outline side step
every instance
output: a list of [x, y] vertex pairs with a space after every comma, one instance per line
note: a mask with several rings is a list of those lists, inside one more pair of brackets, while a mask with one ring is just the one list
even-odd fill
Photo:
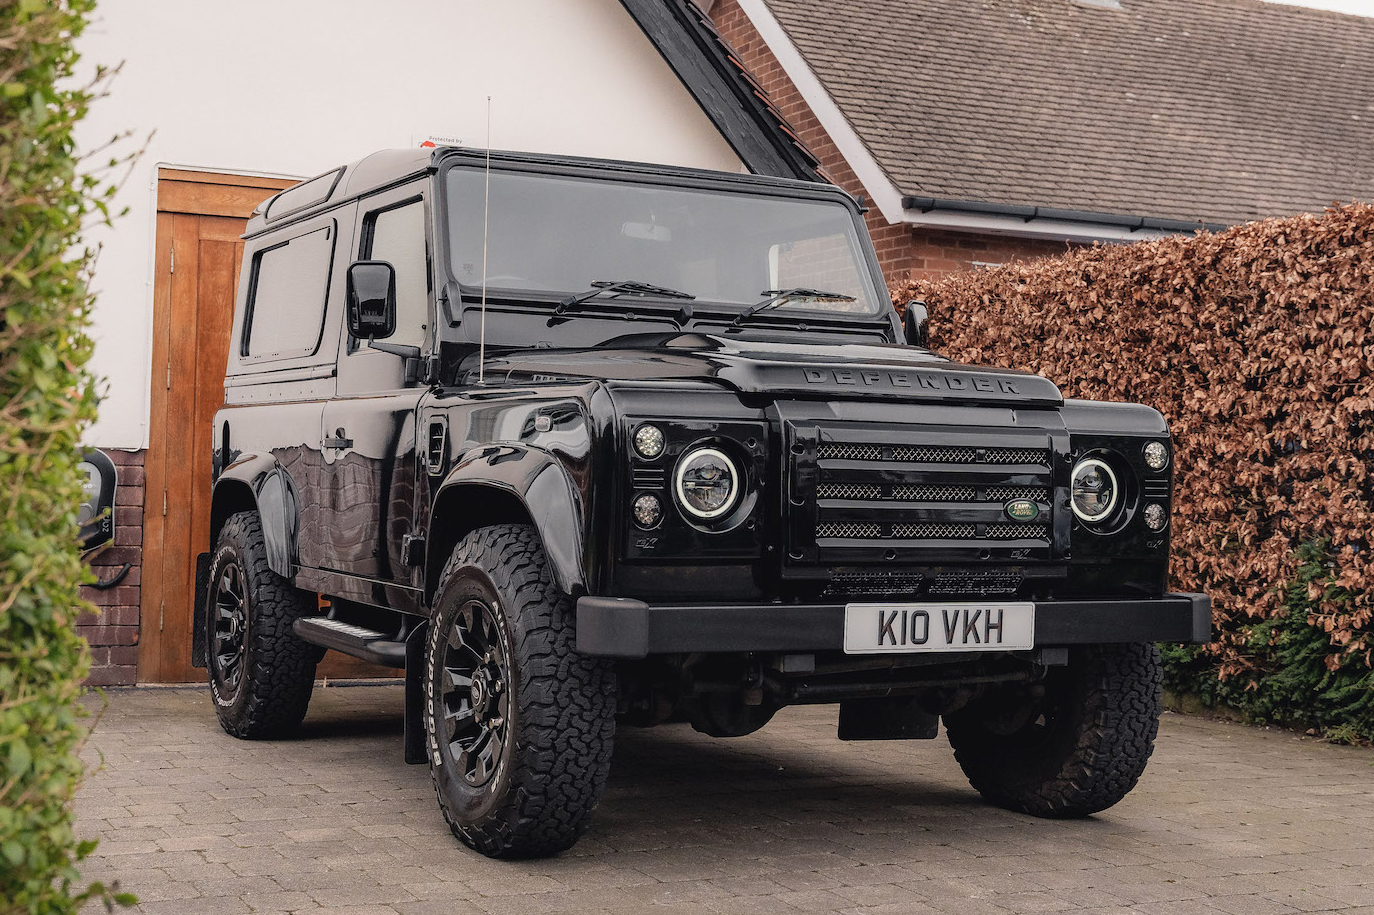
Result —
[[292, 624], [296, 635], [306, 642], [323, 647], [337, 650], [346, 654], [380, 665], [401, 669], [406, 668], [406, 642], [393, 640], [383, 633], [348, 623], [323, 617], [301, 617]]

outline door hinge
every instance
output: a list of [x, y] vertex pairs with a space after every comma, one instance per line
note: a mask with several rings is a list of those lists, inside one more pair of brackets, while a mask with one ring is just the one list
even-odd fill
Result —
[[169, 272], [174, 275], [175, 271], [175, 246], [174, 243], [169, 246], [169, 262], [170, 268]]
[[158, 627], [160, 633], [163, 630], [165, 621], [165, 601], [160, 603], [159, 612], [159, 623]]
[[424, 563], [426, 538], [421, 535], [408, 534], [403, 537], [402, 548], [405, 563], [409, 566], [418, 567]]
[[170, 362], [167, 365], [166, 376], [167, 374], [166, 385], [166, 389], [170, 390], [171, 387], [172, 377]]
[[164, 488], [163, 499], [163, 504], [162, 513], [164, 517], [167, 515], [168, 503], [167, 492]]

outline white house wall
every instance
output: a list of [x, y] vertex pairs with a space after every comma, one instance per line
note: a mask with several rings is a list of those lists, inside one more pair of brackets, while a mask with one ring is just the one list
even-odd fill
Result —
[[102, 245], [95, 278], [94, 371], [104, 379], [100, 418], [86, 438], [97, 447], [137, 449], [147, 447], [156, 179], [158, 165], [306, 177], [381, 148], [413, 146], [426, 135], [453, 137], [476, 147], [486, 143], [486, 96], [492, 97], [491, 142], [497, 148], [599, 156], [739, 171], [740, 161], [617, 0], [263, 0], [103, 0], [79, 46], [86, 64], [124, 65], [108, 97], [96, 105], [78, 133], [82, 148], [93, 148], [117, 132], [132, 131], [138, 144], [156, 131], [115, 204], [129, 209], [112, 230], [93, 232], [88, 240]]

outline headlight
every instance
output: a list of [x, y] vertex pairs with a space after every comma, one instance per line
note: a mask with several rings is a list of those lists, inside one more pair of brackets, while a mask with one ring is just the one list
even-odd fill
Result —
[[1077, 517], [1086, 522], [1100, 522], [1108, 518], [1117, 504], [1119, 496], [1119, 485], [1115, 474], [1107, 463], [1097, 458], [1087, 458], [1078, 462], [1073, 471], [1071, 486], [1072, 509]]
[[739, 472], [731, 459], [718, 449], [706, 447], [692, 450], [679, 461], [675, 476], [675, 491], [680, 505], [691, 515], [700, 519], [711, 519], [719, 517], [733, 508], [737, 500], [740, 486]]

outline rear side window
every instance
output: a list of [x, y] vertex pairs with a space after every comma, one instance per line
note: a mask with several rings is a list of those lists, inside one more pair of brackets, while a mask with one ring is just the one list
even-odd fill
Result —
[[255, 254], [245, 335], [241, 352], [242, 356], [264, 358], [288, 358], [312, 355], [317, 349], [321, 340], [333, 250], [333, 228], [326, 226]]

